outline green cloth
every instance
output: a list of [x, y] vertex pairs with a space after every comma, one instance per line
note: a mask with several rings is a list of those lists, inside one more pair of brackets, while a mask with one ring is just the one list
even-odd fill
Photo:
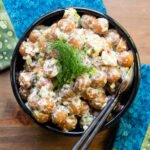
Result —
[[11, 60], [13, 51], [15, 47], [17, 42], [17, 38], [14, 32], [14, 30], [11, 23], [6, 11], [2, 2], [2, 0], [0, 0], [0, 71], [1, 71], [9, 67]]
[[146, 133], [145, 137], [142, 144], [141, 150], [150, 150], [150, 124], [149, 126]]

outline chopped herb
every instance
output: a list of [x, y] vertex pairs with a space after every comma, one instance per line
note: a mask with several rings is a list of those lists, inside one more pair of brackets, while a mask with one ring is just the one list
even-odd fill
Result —
[[41, 65], [42, 64], [44, 63], [44, 59], [43, 58], [39, 58], [38, 61]]
[[86, 51], [90, 49], [85, 45], [84, 45], [82, 49], [82, 50], [86, 52]]
[[58, 52], [58, 59], [60, 66], [59, 73], [56, 78], [55, 83], [56, 81], [55, 85], [57, 88], [61, 88], [64, 84], [71, 82], [71, 81], [79, 76], [84, 73], [89, 71], [89, 68], [82, 63], [82, 60], [78, 50], [72, 47], [68, 44], [63, 41], [59, 40], [55, 40], [57, 41], [52, 41], [51, 46], [53, 48], [57, 50]]
[[51, 45], [49, 43], [46, 49], [46, 52], [49, 53], [51, 52]]
[[97, 69], [95, 68], [91, 68], [88, 73], [89, 75], [90, 76], [91, 76], [96, 73]]

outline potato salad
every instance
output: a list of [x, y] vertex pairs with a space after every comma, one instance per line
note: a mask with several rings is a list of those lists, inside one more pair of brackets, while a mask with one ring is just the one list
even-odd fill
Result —
[[97, 18], [94, 16], [87, 14], [79, 15], [75, 9], [71, 8], [65, 10], [62, 18], [50, 26], [40, 25], [35, 27], [31, 32], [28, 38], [24, 41], [22, 43], [20, 47], [19, 52], [24, 62], [23, 70], [19, 72], [18, 80], [20, 86], [19, 91], [21, 96], [37, 121], [41, 123], [45, 123], [52, 122], [59, 128], [66, 131], [70, 131], [76, 129], [77, 126], [85, 130], [86, 130], [98, 112], [100, 112], [106, 104], [110, 97], [116, 90], [118, 86], [124, 78], [125, 75], [134, 62], [134, 58], [132, 52], [128, 49], [128, 45], [125, 39], [120, 35], [116, 29], [109, 28], [109, 23], [107, 19], [103, 18]]

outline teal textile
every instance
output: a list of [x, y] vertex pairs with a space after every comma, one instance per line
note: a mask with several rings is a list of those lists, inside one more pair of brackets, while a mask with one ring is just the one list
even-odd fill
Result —
[[25, 30], [38, 18], [46, 13], [56, 9], [61, 8], [73, 6], [83, 7], [92, 8], [101, 12], [106, 13], [106, 10], [103, 4], [102, 0], [3, 0], [4, 5], [7, 11], [12, 22], [16, 33], [19, 38]]

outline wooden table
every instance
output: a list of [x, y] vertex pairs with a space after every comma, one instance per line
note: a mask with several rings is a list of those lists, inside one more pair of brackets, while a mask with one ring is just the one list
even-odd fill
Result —
[[[9, 70], [0, 73], [0, 150], [61, 150], [59, 149], [69, 150], [78, 138], [79, 137], [70, 137], [58, 135], [41, 128], [38, 126], [21, 110], [14, 97], [11, 89], [9, 75]], [[150, 64], [150, 4], [150, 0], [118, 0], [120, 1], [112, 0], [104, 0], [104, 2], [108, 11], [108, 14], [120, 22], [127, 30], [133, 38], [139, 50], [140, 55], [142, 63]], [[104, 149], [105, 142], [109, 137], [111, 133], [112, 129], [108, 129], [98, 134], [89, 149], [92, 150], [100, 150]]]

